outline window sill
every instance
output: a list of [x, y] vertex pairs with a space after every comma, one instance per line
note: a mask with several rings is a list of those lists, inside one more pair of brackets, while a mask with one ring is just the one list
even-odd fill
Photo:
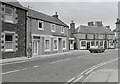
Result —
[[16, 52], [12, 49], [5, 49], [4, 52]]
[[45, 52], [50, 52], [50, 49], [46, 49], [48, 50], [45, 50]]
[[55, 31], [53, 30], [50, 31], [53, 33], [55, 33]]
[[58, 49], [53, 49], [53, 51], [58, 51]]
[[41, 28], [39, 28], [37, 29], [43, 31], [45, 29]]
[[63, 50], [66, 50], [66, 48], [63, 48]]
[[13, 23], [15, 22], [6, 20], [3, 22], [10, 23], [15, 24]]

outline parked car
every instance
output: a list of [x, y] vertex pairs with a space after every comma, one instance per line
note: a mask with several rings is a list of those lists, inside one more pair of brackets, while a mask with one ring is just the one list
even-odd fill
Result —
[[99, 47], [93, 48], [89, 48], [88, 50], [92, 53], [101, 53], [105, 51], [105, 48], [104, 48], [100, 46]]

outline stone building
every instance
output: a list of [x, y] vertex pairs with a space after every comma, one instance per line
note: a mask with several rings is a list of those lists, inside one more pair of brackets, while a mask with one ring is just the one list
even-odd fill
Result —
[[0, 30], [1, 38], [1, 47], [2, 57], [0, 57], [4, 59], [7, 58], [12, 58], [26, 56], [26, 18], [27, 10], [18, 3], [20, 2], [6, 2], [2, 1], [1, 3], [0, 1], [0, 17], [1, 15], [0, 21], [1, 27], [0, 25], [1, 31]]

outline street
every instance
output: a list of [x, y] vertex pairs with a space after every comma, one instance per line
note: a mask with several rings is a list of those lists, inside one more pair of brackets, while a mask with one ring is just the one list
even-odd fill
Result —
[[[71, 53], [67, 54], [62, 55], [64, 56], [59, 56], [43, 59], [38, 59], [30, 61], [23, 62], [10, 64], [2, 65], [2, 81], [5, 82], [66, 82], [72, 78], [76, 76], [85, 70], [91, 67], [101, 63], [116, 59], [117, 57], [118, 59], [118, 50], [116, 49], [109, 49], [111, 50], [107, 50], [103, 53], [88, 53], [90, 52], [84, 53], [79, 53], [79, 50], [76, 52]], [[115, 68], [119, 67], [117, 65], [113, 67], [117, 67]]]

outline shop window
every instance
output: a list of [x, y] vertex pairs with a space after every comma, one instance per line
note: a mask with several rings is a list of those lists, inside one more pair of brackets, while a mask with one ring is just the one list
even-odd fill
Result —
[[86, 41], [81, 41], [81, 46], [85, 47], [86, 45]]
[[96, 41], [96, 46], [99, 46], [99, 41]]
[[100, 41], [100, 46], [103, 46], [103, 41]]
[[91, 46], [95, 46], [95, 42], [93, 41], [91, 41]]

